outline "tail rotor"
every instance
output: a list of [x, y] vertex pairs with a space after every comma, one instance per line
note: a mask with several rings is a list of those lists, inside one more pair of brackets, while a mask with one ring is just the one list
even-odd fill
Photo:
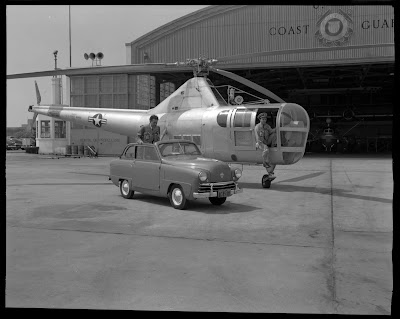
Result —
[[36, 95], [37, 101], [37, 105], [40, 105], [41, 99], [41, 97], [38, 86], [36, 80], [35, 83]]
[[[36, 93], [37, 105], [40, 105], [41, 101], [41, 97], [37, 82], [35, 80], [35, 89]], [[36, 127], [36, 120], [38, 113], [34, 112], [33, 121], [33, 123], [32, 127]], [[32, 110], [32, 106], [31, 107], [30, 105], [29, 110]]]

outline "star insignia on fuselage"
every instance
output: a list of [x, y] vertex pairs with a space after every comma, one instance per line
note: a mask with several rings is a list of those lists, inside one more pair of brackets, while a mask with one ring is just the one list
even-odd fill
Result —
[[92, 122], [96, 127], [101, 127], [102, 124], [106, 124], [107, 123], [107, 119], [104, 119], [102, 115], [103, 114], [98, 113], [91, 117], [89, 115], [88, 120], [88, 122]]
[[224, 173], [221, 173], [220, 176], [222, 180], [224, 176]]

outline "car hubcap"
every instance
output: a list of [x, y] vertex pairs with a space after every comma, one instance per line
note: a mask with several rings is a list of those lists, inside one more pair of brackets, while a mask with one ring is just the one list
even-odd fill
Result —
[[174, 189], [172, 195], [172, 199], [175, 205], [179, 205], [181, 204], [183, 199], [183, 195], [180, 189]]
[[129, 191], [129, 186], [128, 182], [124, 181], [122, 187], [122, 191], [124, 195], [127, 195]]

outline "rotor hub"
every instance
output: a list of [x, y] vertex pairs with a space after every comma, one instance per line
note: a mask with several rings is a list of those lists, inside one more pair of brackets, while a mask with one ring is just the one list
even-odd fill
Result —
[[194, 70], [193, 71], [194, 76], [207, 76], [209, 73], [209, 67], [219, 62], [215, 59], [208, 59], [200, 57], [198, 58], [190, 59], [186, 59], [186, 61], [184, 62], [177, 62], [169, 64], [169, 65], [180, 66], [185, 65], [190, 67]]

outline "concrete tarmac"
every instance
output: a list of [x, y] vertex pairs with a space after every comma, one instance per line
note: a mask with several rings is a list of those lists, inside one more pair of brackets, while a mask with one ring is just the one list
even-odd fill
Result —
[[206, 198], [191, 202], [187, 210], [173, 210], [167, 198], [158, 198], [138, 193], [130, 200], [122, 198], [117, 187], [108, 180], [110, 157], [90, 158], [63, 158], [13, 151], [6, 153], [6, 307], [97, 309], [159, 310], [215, 312], [353, 314], [390, 314], [393, 285], [392, 252], [393, 226], [392, 218], [393, 180], [391, 155], [368, 156], [360, 155], [307, 155], [295, 165], [277, 167], [275, 180], [269, 190], [261, 187], [262, 166], [244, 166], [240, 185], [245, 192], [229, 197], [223, 206], [212, 206]]

